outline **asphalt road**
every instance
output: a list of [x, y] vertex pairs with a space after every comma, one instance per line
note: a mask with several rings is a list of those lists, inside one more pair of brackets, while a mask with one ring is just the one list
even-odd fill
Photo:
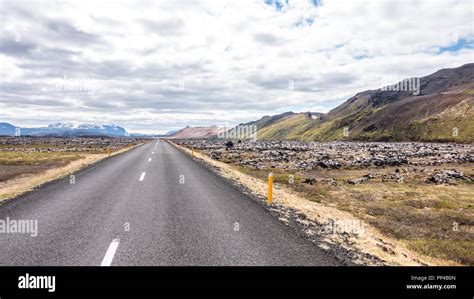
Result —
[[154, 141], [98, 163], [75, 174], [75, 184], [71, 184], [69, 178], [53, 182], [0, 206], [0, 220], [38, 220], [38, 235], [15, 233], [0, 233], [0, 265], [37, 265], [41, 266], [72, 265], [145, 265], [149, 266], [174, 265], [339, 265], [338, 261], [330, 255], [297, 234], [273, 216], [269, 212], [190, 157], [163, 141]]

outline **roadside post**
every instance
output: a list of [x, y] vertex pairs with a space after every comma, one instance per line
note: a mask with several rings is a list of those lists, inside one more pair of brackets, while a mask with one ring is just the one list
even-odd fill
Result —
[[192, 148], [192, 157], [196, 156], [195, 155], [195, 150], [196, 149]]
[[107, 147], [108, 158], [109, 156], [110, 158], [111, 152], [110, 147]]
[[273, 192], [273, 172], [270, 172], [268, 176], [268, 204], [270, 205], [272, 204]]

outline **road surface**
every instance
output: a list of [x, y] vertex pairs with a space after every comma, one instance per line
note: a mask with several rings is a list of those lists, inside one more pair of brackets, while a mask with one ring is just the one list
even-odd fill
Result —
[[75, 174], [75, 184], [71, 184], [69, 178], [53, 182], [0, 206], [0, 220], [38, 220], [38, 235], [14, 233], [0, 233], [0, 265], [27, 265], [46, 266], [79, 265], [96, 266], [143, 265], [151, 266], [168, 265], [340, 265], [336, 259], [296, 233], [273, 216], [269, 212], [190, 157], [164, 141], [153, 141], [127, 152], [102, 161]]

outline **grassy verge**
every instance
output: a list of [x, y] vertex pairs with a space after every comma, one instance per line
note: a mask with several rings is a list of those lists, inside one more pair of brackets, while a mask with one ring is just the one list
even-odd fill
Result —
[[[49, 151], [45, 152], [35, 151], [25, 151], [24, 148], [35, 149], [43, 149], [47, 147], [40, 145], [27, 144], [19, 146], [15, 151], [0, 151], [0, 201], [18, 196], [25, 192], [30, 191], [39, 186], [45, 183], [65, 176], [75, 172], [86, 166], [98, 161], [109, 156], [103, 151], [78, 152], [70, 151]], [[132, 148], [128, 146], [120, 148], [116, 148], [112, 155], [118, 154]], [[54, 148], [54, 146], [48, 145], [48, 149]]]
[[0, 182], [7, 181], [23, 175], [36, 174], [47, 170], [65, 166], [71, 162], [77, 160], [84, 158], [84, 156], [78, 153], [64, 152], [0, 152]]
[[[347, 179], [355, 178], [370, 172], [379, 176], [385, 173], [394, 173], [392, 168], [372, 170], [331, 170], [296, 173], [287, 173], [277, 169], [273, 170], [275, 183], [283, 185], [290, 188], [308, 200], [316, 202], [348, 212], [372, 225], [388, 236], [401, 241], [409, 248], [416, 252], [436, 258], [448, 260], [467, 265], [474, 265], [474, 196], [474, 183], [460, 183], [456, 185], [432, 185], [425, 182], [421, 175], [409, 174], [405, 183], [389, 182], [384, 182], [380, 179], [374, 179], [358, 185], [351, 185], [347, 183]], [[266, 180], [268, 172], [239, 167], [238, 170], [261, 180]], [[319, 182], [311, 184], [304, 183], [306, 178], [334, 178], [337, 183], [336, 187]], [[473, 176], [472, 164], [464, 166], [456, 166], [456, 169], [461, 170], [466, 174]]]

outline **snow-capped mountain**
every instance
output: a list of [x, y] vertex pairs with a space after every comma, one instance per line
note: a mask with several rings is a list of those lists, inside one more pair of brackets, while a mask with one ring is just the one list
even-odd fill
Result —
[[123, 128], [119, 126], [112, 124], [111, 125], [105, 124], [77, 124], [69, 122], [62, 123], [58, 122], [59, 123], [54, 123], [50, 124], [47, 128], [50, 132], [52, 130], [69, 131], [87, 133], [87, 135], [97, 135], [118, 136], [127, 136], [127, 131]]
[[78, 127], [79, 125], [70, 122], [60, 123], [62, 122], [58, 122], [56, 123], [52, 123], [48, 125], [48, 128], [54, 129], [54, 128], [58, 129], [63, 128], [70, 129], [74, 129]]
[[[103, 136], [114, 136], [118, 137], [123, 136], [128, 136], [127, 132], [124, 128], [117, 125], [99, 124], [77, 124], [69, 122], [58, 122], [49, 124], [47, 127], [31, 128], [20, 128], [21, 135], [38, 136], [90, 136], [94, 135]], [[15, 131], [10, 128], [16, 128], [8, 123], [3, 123], [5, 129], [0, 131], [0, 135], [14, 136]]]

